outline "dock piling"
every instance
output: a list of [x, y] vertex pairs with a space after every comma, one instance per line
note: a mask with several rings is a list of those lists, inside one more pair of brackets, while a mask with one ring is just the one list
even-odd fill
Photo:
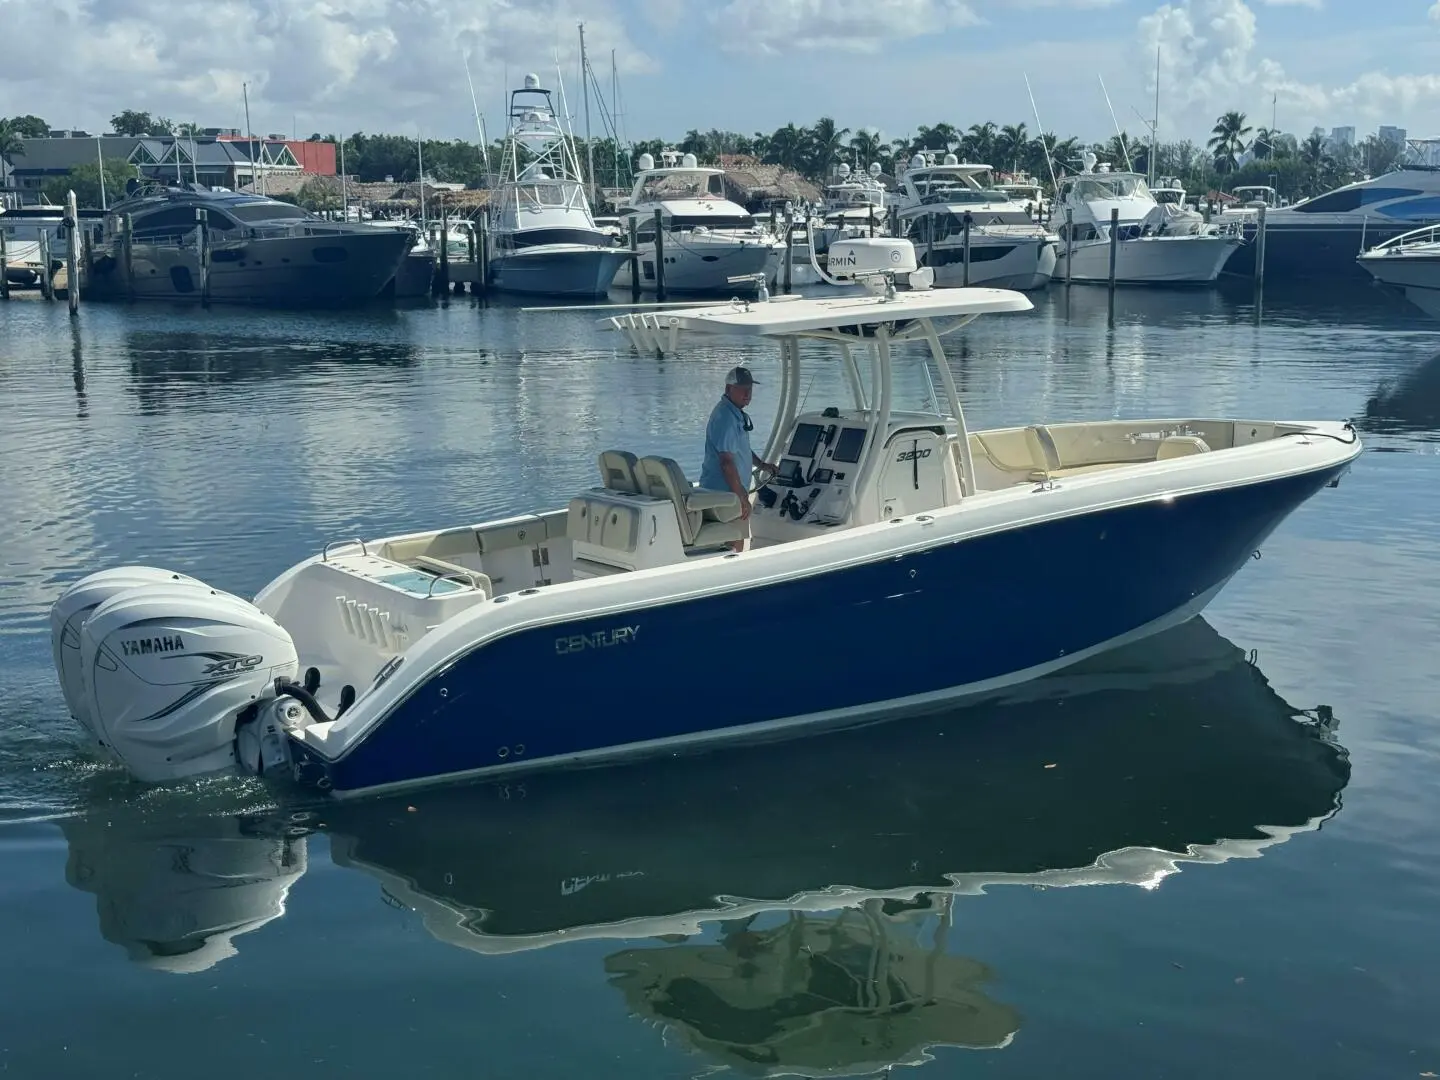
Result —
[[1071, 284], [1072, 278], [1073, 230], [1073, 209], [1067, 207], [1065, 213], [1066, 220], [1065, 225], [1065, 251], [1066, 267], [1065, 282], [1067, 287]]
[[1263, 287], [1264, 275], [1264, 264], [1266, 248], [1266, 206], [1262, 204], [1257, 210], [1257, 223], [1254, 280], [1257, 288]]
[[655, 240], [654, 256], [655, 262], [656, 286], [657, 301], [664, 302], [667, 298], [665, 276], [664, 234], [664, 224], [662, 210], [658, 207], [654, 212]]
[[788, 211], [785, 218], [785, 237], [784, 260], [782, 282], [783, 293], [789, 295], [792, 290], [794, 223], [792, 216]]
[[42, 227], [38, 234], [38, 256], [40, 264], [40, 285], [43, 298], [47, 300], [54, 300], [52, 270], [51, 272], [50, 233]]
[[66, 244], [66, 288], [68, 309], [70, 316], [74, 317], [78, 315], [80, 296], [79, 250], [80, 230], [76, 194], [72, 190], [67, 192], [65, 215], [64, 219]]
[[970, 284], [971, 238], [972, 213], [966, 212], [963, 218], [963, 270], [962, 285], [967, 288]]
[[0, 300], [9, 300], [8, 268], [8, 258], [5, 232], [0, 228]]
[[202, 207], [196, 207], [198, 235], [198, 269], [201, 300], [202, 305], [208, 305], [210, 297], [210, 284], [209, 275], [211, 260], [209, 231], [208, 226], [208, 210]]
[[638, 301], [640, 296], [640, 270], [638, 250], [638, 219], [636, 214], [630, 214], [627, 219], [629, 247], [631, 254], [630, 264], [631, 278], [631, 292], [632, 302]]
[[1116, 268], [1119, 238], [1119, 209], [1112, 206], [1110, 219], [1108, 282], [1108, 322], [1111, 327], [1114, 323], [1115, 290], [1116, 280]]

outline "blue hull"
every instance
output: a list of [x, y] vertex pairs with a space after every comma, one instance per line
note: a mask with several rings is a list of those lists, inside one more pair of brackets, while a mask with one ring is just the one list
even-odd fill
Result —
[[[1303, 224], [1277, 223], [1271, 218], [1266, 231], [1265, 277], [1268, 282], [1299, 280], [1342, 280], [1369, 281], [1369, 276], [1355, 261], [1360, 252], [1415, 228], [1414, 222], [1379, 222], [1372, 220], [1363, 228], [1358, 224], [1351, 226], [1308, 226]], [[1235, 251], [1224, 267], [1223, 274], [1246, 277], [1254, 276], [1256, 250], [1254, 225], [1245, 228], [1246, 243]]]
[[[727, 730], [813, 717], [883, 712], [904, 700], [956, 694], [1044, 666], [1057, 666], [1166, 618], [1196, 613], [1286, 516], [1349, 465], [1298, 476], [1028, 525], [820, 575], [604, 617], [550, 624], [513, 633], [461, 657], [413, 693], [348, 755], [330, 762], [298, 741], [292, 743], [297, 779], [341, 793], [584, 755], [655, 741], [710, 737]], [[612, 647], [569, 647], [570, 640], [589, 635]]]
[[592, 248], [545, 252], [524, 249], [498, 257], [491, 264], [491, 288], [504, 292], [572, 298], [605, 297], [620, 266], [630, 257], [628, 251], [615, 248]]

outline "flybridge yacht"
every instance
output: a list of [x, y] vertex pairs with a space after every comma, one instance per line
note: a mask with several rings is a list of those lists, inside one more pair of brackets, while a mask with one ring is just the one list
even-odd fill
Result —
[[[960, 163], [954, 154], [946, 154], [941, 164], [932, 164], [924, 154], [917, 154], [903, 175], [898, 214], [899, 232], [915, 245], [922, 265], [933, 269], [937, 286], [980, 285], [1026, 291], [1044, 287], [1051, 279], [1056, 263], [1057, 252], [1055, 235], [1034, 222], [1027, 204], [979, 183], [994, 172], [989, 165]], [[968, 240], [965, 223], [969, 220]]]
[[[645, 354], [724, 341], [774, 345], [780, 362], [769, 376], [778, 408], [763, 453], [779, 473], [755, 476], [748, 524], [735, 493], [694, 488], [678, 460], [616, 448], [599, 455], [596, 481], [564, 502], [481, 523], [448, 510], [452, 523], [393, 536], [338, 541], [281, 573], [250, 601], [170, 570], [134, 565], [99, 571], [66, 588], [51, 611], [52, 646], [64, 696], [74, 718], [139, 778], [156, 782], [235, 766], [345, 795], [500, 771], [597, 759], [880, 716], [1013, 686], [1186, 621], [1199, 613], [1291, 512], [1346, 471], [1361, 447], [1348, 423], [1200, 417], [1058, 421], [972, 431], [940, 339], [983, 315], [1031, 311], [1024, 294], [987, 288], [933, 289], [907, 241], [859, 239], [832, 245], [828, 272], [858, 291], [815, 297], [779, 297], [614, 316], [604, 320]], [[819, 666], [739, 697], [695, 691], [694, 657], [743, 647], [759, 634], [818, 650]], [[559, 685], [584, 705], [535, 704], [537, 688]], [[933, 408], [901, 408], [919, 385], [938, 386]], [[817, 347], [839, 362], [814, 366]]]
[[595, 222], [586, 198], [573, 145], [556, 119], [550, 91], [540, 87], [537, 75], [525, 75], [523, 88], [511, 92], [510, 127], [502, 162], [502, 182], [490, 208], [490, 274], [493, 287], [503, 291], [571, 297], [605, 296], [618, 270], [630, 256]]
[[[291, 204], [258, 195], [212, 190], [195, 184], [157, 185], [141, 186], [110, 208], [86, 288], [96, 298], [219, 302], [271, 305], [347, 305], [372, 301], [392, 284], [415, 240], [410, 233], [382, 226], [329, 221]], [[200, 211], [204, 211], [206, 229], [199, 228]]]
[[1430, 226], [1408, 232], [1376, 246], [1358, 256], [1357, 263], [1378, 282], [1401, 293], [1412, 303], [1433, 318], [1440, 318], [1440, 226]]
[[[1440, 224], [1440, 169], [1410, 167], [1348, 185], [1289, 206], [1267, 210], [1266, 225], [1265, 276], [1270, 280], [1319, 279], [1356, 279], [1364, 276], [1355, 259], [1362, 251], [1423, 226]], [[1254, 244], [1250, 244], [1225, 266], [1227, 273], [1254, 274]], [[1257, 224], [1253, 216], [1242, 222], [1247, 236], [1253, 237]]]
[[[673, 152], [666, 151], [665, 164], [657, 168], [652, 154], [641, 154], [638, 173], [629, 200], [620, 210], [621, 224], [628, 230], [628, 218], [636, 220], [639, 256], [623, 265], [614, 277], [616, 287], [631, 287], [637, 261], [641, 291], [654, 292], [658, 285], [658, 263], [662, 259], [665, 288], [670, 292], [731, 294], [757, 289], [778, 251], [783, 250], [769, 230], [724, 194], [723, 169], [699, 166], [696, 156], [687, 152], [676, 165]], [[659, 210], [662, 232], [657, 244], [655, 215]]]
[[1108, 282], [1112, 211], [1118, 211], [1118, 235], [1115, 254], [1115, 281], [1132, 284], [1212, 283], [1242, 244], [1238, 231], [1197, 230], [1193, 215], [1159, 204], [1139, 173], [1111, 171], [1107, 165], [1096, 166], [1096, 155], [1086, 151], [1084, 172], [1061, 181], [1052, 220], [1059, 236], [1056, 277], [1081, 282]]

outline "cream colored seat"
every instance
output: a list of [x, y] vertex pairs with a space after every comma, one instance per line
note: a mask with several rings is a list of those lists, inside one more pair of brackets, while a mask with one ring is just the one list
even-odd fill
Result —
[[598, 460], [603, 486], [610, 490], [636, 494], [642, 493], [643, 489], [638, 473], [638, 458], [631, 452], [620, 450], [608, 450], [601, 453]]
[[644, 493], [654, 498], [670, 500], [676, 507], [682, 539], [686, 547], [703, 547], [718, 546], [744, 537], [746, 532], [744, 522], [740, 520], [741, 509], [739, 499], [732, 492], [701, 489], [691, 486], [677, 462], [670, 458], [647, 456], [639, 461], [639, 474]]

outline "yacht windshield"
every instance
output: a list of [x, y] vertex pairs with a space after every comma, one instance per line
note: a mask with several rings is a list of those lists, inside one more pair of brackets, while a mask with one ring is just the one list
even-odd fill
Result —
[[302, 219], [310, 217], [309, 213], [300, 207], [280, 202], [256, 202], [225, 205], [225, 212], [242, 222], [249, 222]]
[[1073, 190], [1077, 198], [1084, 201], [1102, 201], [1135, 197], [1142, 198], [1151, 197], [1144, 179], [1134, 176], [1111, 176], [1087, 175], [1077, 179]]
[[580, 190], [580, 184], [575, 181], [552, 181], [548, 182], [526, 183], [514, 187], [516, 201], [522, 207], [553, 207], [570, 205]]
[[698, 172], [667, 173], [648, 177], [644, 182], [642, 190], [646, 197], [652, 199], [701, 198], [716, 199], [724, 197], [723, 178], [721, 174]]

